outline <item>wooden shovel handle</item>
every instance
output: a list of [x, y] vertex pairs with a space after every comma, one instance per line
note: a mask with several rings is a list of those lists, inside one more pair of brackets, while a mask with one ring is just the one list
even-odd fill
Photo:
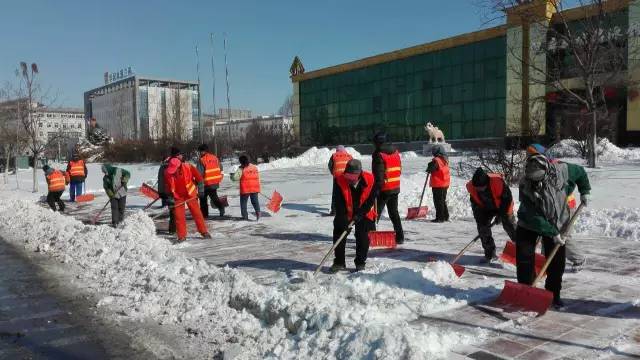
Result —
[[313, 274], [314, 276], [318, 274], [329, 256], [335, 249], [346, 237], [348, 233], [354, 225], [356, 223], [353, 221], [351, 221], [348, 226], [346, 230], [344, 230], [340, 237], [338, 239], [333, 245], [330, 250], [326, 253], [319, 265], [316, 269]]
[[[457, 255], [451, 262], [452, 265], [456, 263], [462, 256], [471, 245], [480, 238], [480, 234], [478, 234], [475, 238], [468, 243]], [[490, 227], [493, 227], [497, 222], [497, 216], [492, 223], [491, 222]]]
[[427, 177], [426, 177], [422, 192], [418, 208], [419, 210], [423, 201], [424, 196], [428, 182], [430, 175], [430, 173], [427, 173]]

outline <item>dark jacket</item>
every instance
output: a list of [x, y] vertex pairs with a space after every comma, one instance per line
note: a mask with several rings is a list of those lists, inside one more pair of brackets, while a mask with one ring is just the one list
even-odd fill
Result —
[[[360, 215], [364, 218], [367, 212], [373, 207], [378, 196], [380, 187], [375, 183], [368, 198], [365, 201], [361, 207], [357, 206], [360, 202], [361, 194], [366, 185], [364, 178], [362, 176], [356, 188], [349, 186], [351, 193], [354, 209], [354, 215]], [[335, 199], [335, 208], [336, 214], [334, 220], [334, 226], [343, 228], [347, 226], [349, 222], [347, 214], [346, 203], [342, 191], [338, 190], [336, 193], [337, 195]]]
[[[378, 149], [377, 147], [372, 156], [372, 171], [377, 185], [380, 190], [384, 182], [385, 172], [385, 165], [383, 160], [380, 154], [383, 153], [390, 155], [396, 151], [395, 147], [389, 144], [382, 144]], [[393, 189], [395, 190], [386, 191], [385, 194], [398, 194], [400, 191], [400, 189]]]
[[170, 158], [167, 158], [161, 162], [158, 172], [157, 179], [157, 189], [159, 194], [161, 198], [166, 198], [167, 196], [167, 191], [165, 187], [164, 173], [168, 165], [169, 161]]
[[121, 198], [126, 197], [127, 193], [127, 183], [130, 178], [130, 174], [127, 170], [113, 166], [108, 164], [104, 164], [103, 167], [106, 171], [106, 173], [103, 177], [103, 187], [105, 191], [109, 198], [115, 198], [117, 199]]

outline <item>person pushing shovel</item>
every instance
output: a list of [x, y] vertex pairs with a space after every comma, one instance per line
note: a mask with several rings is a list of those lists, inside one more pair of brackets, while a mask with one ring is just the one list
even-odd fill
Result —
[[103, 164], [101, 168], [103, 175], [103, 187], [110, 200], [112, 216], [112, 224], [114, 227], [124, 220], [126, 203], [127, 189], [127, 183], [130, 178], [130, 174], [127, 170], [113, 166], [109, 164]]
[[357, 272], [365, 269], [369, 245], [368, 233], [376, 229], [375, 221], [378, 216], [374, 205], [379, 193], [379, 185], [375, 182], [373, 174], [362, 170], [362, 163], [356, 159], [352, 159], [347, 164], [344, 173], [336, 179], [339, 191], [336, 197], [335, 208], [336, 212], [334, 220], [333, 243], [341, 241], [335, 249], [335, 258], [330, 270], [333, 274], [346, 269], [345, 254], [346, 239], [340, 239], [345, 231], [344, 237], [348, 236], [352, 225], [355, 224], [356, 251], [355, 264]]
[[[547, 276], [545, 284], [545, 289], [553, 293], [553, 307], [560, 308], [564, 306], [560, 294], [566, 259], [565, 244], [568, 239], [563, 237], [562, 233], [568, 225], [570, 220], [570, 210], [568, 205], [566, 188], [568, 184], [577, 180], [575, 177], [578, 171], [570, 171], [570, 165], [565, 163], [553, 163], [545, 156], [541, 154], [535, 154], [528, 157], [525, 166], [525, 173], [520, 185], [518, 220], [515, 238], [516, 244], [516, 261], [518, 282], [529, 285], [533, 282], [535, 275], [535, 249], [538, 237], [542, 238], [545, 256], [549, 257], [555, 246], [560, 245], [559, 249], [547, 269]], [[570, 164], [575, 167], [579, 165]]]

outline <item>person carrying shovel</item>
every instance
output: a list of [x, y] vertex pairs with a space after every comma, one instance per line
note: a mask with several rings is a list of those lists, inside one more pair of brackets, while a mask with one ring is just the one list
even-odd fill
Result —
[[545, 285], [545, 289], [553, 293], [553, 304], [557, 309], [565, 306], [560, 295], [566, 259], [565, 246], [566, 239], [561, 234], [568, 227], [570, 220], [570, 211], [567, 201], [566, 187], [572, 182], [577, 182], [576, 175], [582, 173], [571, 168], [579, 165], [560, 163], [553, 163], [545, 156], [541, 154], [535, 154], [528, 157], [525, 166], [525, 173], [520, 185], [518, 220], [515, 238], [516, 246], [516, 255], [517, 277], [519, 283], [531, 285], [536, 274], [534, 269], [535, 261], [534, 256], [538, 237], [542, 238], [545, 255], [548, 258], [556, 245], [561, 245], [549, 265]]
[[361, 162], [355, 158], [348, 162], [344, 172], [336, 180], [340, 191], [336, 196], [333, 238], [333, 243], [340, 242], [335, 248], [335, 258], [329, 272], [335, 273], [346, 269], [345, 254], [346, 241], [342, 237], [346, 237], [355, 223], [356, 252], [355, 263], [357, 272], [365, 269], [369, 245], [368, 232], [377, 229], [375, 224], [377, 213], [374, 205], [379, 193], [379, 185], [375, 182], [373, 173], [362, 170]]
[[373, 141], [375, 149], [372, 155], [372, 170], [375, 180], [378, 184], [380, 191], [377, 201], [378, 219], [386, 207], [394, 228], [397, 244], [404, 244], [404, 234], [398, 210], [398, 197], [400, 192], [401, 164], [401, 159], [400, 154], [396, 148], [389, 144], [386, 145], [387, 137], [384, 132], [379, 132], [374, 136]]
[[514, 239], [516, 231], [516, 223], [513, 211], [514, 204], [511, 191], [501, 175], [490, 173], [488, 174], [480, 167], [476, 169], [472, 179], [465, 185], [470, 195], [470, 200], [473, 214], [484, 251], [485, 262], [487, 263], [496, 258], [496, 248], [491, 229], [492, 221], [495, 217], [497, 221], [502, 222], [503, 227], [510, 239]]
[[126, 203], [127, 189], [127, 183], [130, 178], [130, 174], [127, 170], [113, 166], [109, 164], [103, 164], [101, 168], [103, 175], [103, 187], [110, 200], [112, 217], [112, 224], [114, 227], [124, 220]]

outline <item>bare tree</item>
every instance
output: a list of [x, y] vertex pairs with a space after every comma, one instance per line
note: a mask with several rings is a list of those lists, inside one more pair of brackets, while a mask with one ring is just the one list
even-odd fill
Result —
[[8, 179], [11, 157], [16, 158], [21, 144], [18, 131], [19, 125], [17, 111], [17, 102], [12, 100], [11, 96], [15, 92], [11, 83], [6, 82], [0, 90], [0, 142], [2, 145], [0, 149], [2, 153], [4, 161], [4, 183], [8, 184]]
[[[581, 114], [576, 120], [584, 133], [587, 128], [588, 138], [587, 145], [589, 166], [596, 167], [596, 143], [601, 131], [600, 122], [607, 123], [610, 119], [606, 93], [608, 88], [619, 88], [627, 86], [629, 81], [627, 76], [629, 41], [633, 41], [633, 36], [616, 21], [618, 13], [612, 10], [612, 2], [604, 0], [577, 0], [578, 7], [568, 11], [564, 9], [561, 1], [537, 0], [480, 0], [479, 3], [492, 14], [491, 21], [503, 15], [522, 26], [522, 40], [507, 44], [508, 55], [517, 61], [508, 70], [521, 79], [523, 84], [540, 86], [557, 94], [556, 103], [569, 108], [578, 108]], [[529, 109], [523, 106], [523, 119], [527, 117]], [[523, 86], [523, 96], [526, 104], [528, 92]], [[529, 39], [532, 46], [524, 46]]]
[[293, 115], [293, 95], [289, 94], [285, 99], [283, 103], [280, 107], [278, 111], [278, 114], [286, 117], [292, 117]]

